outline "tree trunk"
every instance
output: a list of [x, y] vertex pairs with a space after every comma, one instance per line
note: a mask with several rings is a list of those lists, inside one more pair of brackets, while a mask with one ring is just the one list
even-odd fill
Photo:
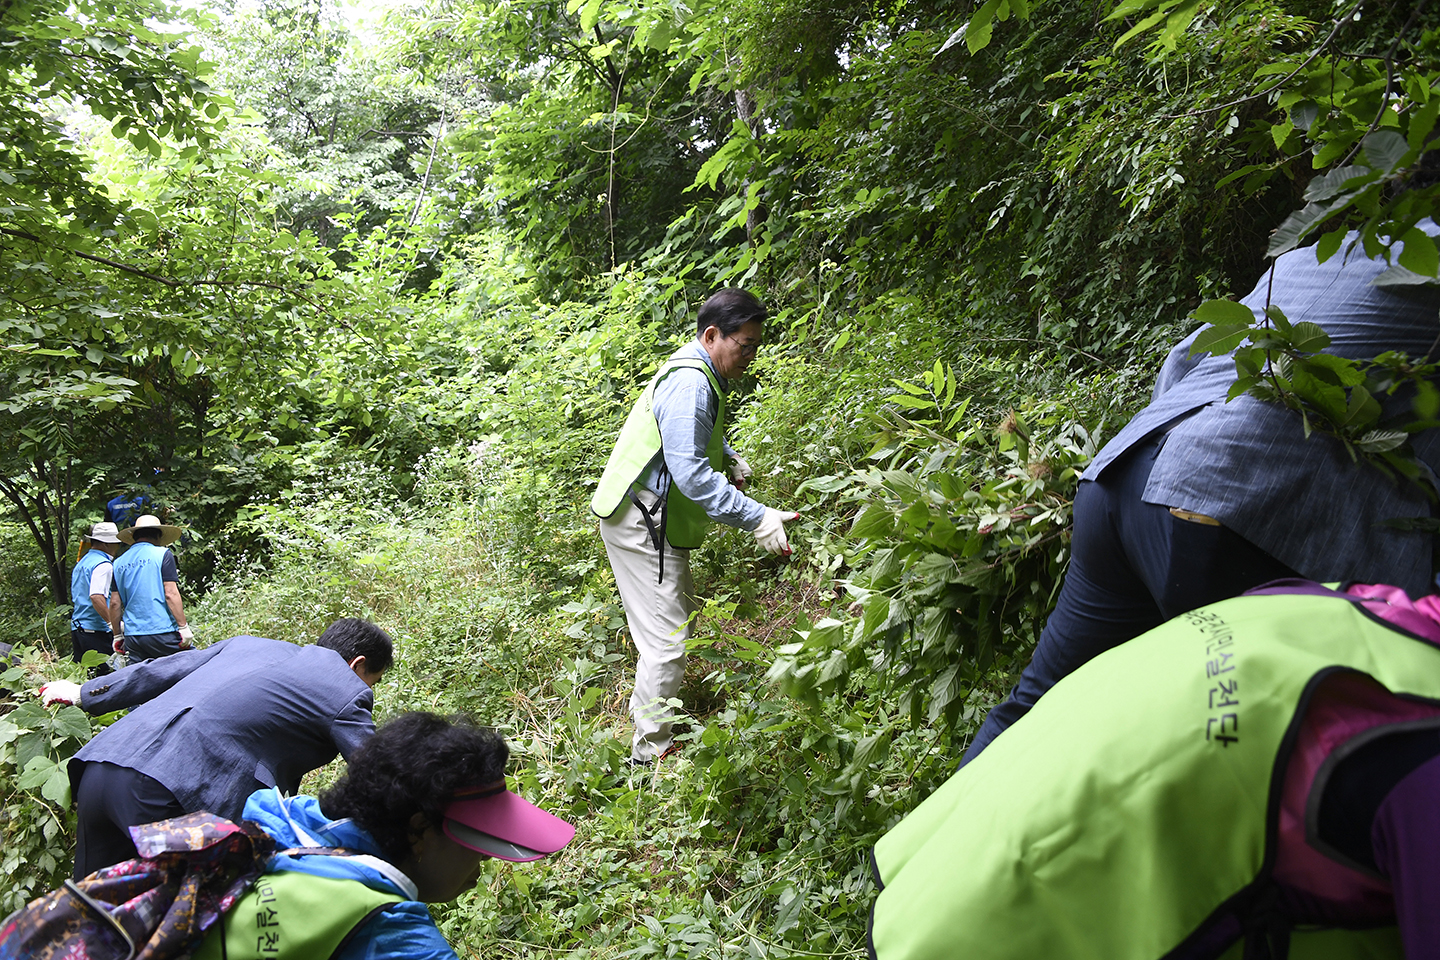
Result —
[[[736, 109], [740, 120], [746, 125], [754, 139], [759, 140], [762, 131], [756, 121], [754, 99], [747, 87], [737, 87], [735, 94]], [[759, 232], [766, 219], [766, 212], [763, 202], [746, 211], [746, 230], [748, 243], [752, 247], [757, 245]], [[747, 180], [742, 185], [742, 194], [748, 198], [751, 182]]]

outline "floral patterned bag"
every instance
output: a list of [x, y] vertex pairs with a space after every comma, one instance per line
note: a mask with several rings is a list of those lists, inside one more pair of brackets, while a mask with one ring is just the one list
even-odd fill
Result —
[[183, 960], [197, 947], [208, 929], [238, 900], [263, 869], [275, 849], [274, 840], [251, 822], [236, 823], [199, 811], [179, 818], [130, 828], [140, 857], [99, 870], [78, 882], [66, 881], [63, 886], [10, 915], [0, 926], [0, 960]]

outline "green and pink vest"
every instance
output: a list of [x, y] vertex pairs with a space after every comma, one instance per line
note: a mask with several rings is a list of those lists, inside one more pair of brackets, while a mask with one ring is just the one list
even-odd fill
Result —
[[1402, 958], [1388, 882], [1327, 850], [1314, 833], [1313, 812], [1336, 758], [1388, 728], [1440, 727], [1440, 646], [1370, 614], [1358, 601], [1312, 584], [1234, 599], [1185, 614], [1096, 658], [1050, 690], [1029, 713], [879, 841], [873, 855], [881, 891], [871, 915], [871, 954], [879, 960], [1144, 960], [1208, 956], [1234, 960], [1285, 923], [1276, 905], [1281, 884], [1321, 899], [1347, 917], [1346, 929], [1292, 931], [1290, 958]]
[[[716, 420], [705, 453], [712, 468], [718, 472], [724, 470], [724, 441], [726, 410], [725, 395], [709, 365], [699, 359], [672, 359], [663, 364], [632, 407], [590, 502], [591, 512], [603, 519], [612, 516], [627, 499], [635, 482], [662, 447], [658, 423], [653, 410], [654, 391], [657, 384], [675, 370], [683, 368], [697, 369], [704, 373], [717, 399]], [[687, 549], [700, 547], [712, 522], [700, 506], [688, 498], [672, 483], [666, 496], [664, 527], [666, 539], [672, 547]]]

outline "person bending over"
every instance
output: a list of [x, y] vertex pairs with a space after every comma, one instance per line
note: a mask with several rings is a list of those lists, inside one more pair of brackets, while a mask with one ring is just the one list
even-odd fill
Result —
[[[507, 790], [504, 773], [509, 751], [501, 734], [465, 720], [417, 712], [404, 714], [382, 726], [350, 761], [345, 776], [318, 797], [286, 797], [276, 789], [255, 792], [247, 801], [243, 815], [271, 835], [282, 850], [250, 891], [210, 930], [193, 957], [198, 960], [256, 955], [256, 943], [275, 948], [259, 955], [284, 960], [324, 957], [348, 960], [456, 960], [424, 904], [449, 901], [475, 886], [484, 859], [492, 857], [514, 862], [534, 861], [563, 849], [574, 836], [574, 827]], [[342, 848], [347, 855], [302, 855], [283, 852], [303, 848]]]
[[136, 855], [128, 827], [203, 810], [234, 820], [254, 790], [272, 786], [295, 793], [304, 774], [331, 761], [338, 752], [349, 759], [373, 733], [373, 687], [393, 662], [392, 641], [383, 629], [363, 619], [347, 618], [334, 622], [312, 646], [244, 635], [132, 666], [81, 685], [59, 680], [40, 688], [45, 703], [70, 702], [95, 715], [133, 707], [130, 713], [96, 735], [68, 763], [77, 812], [76, 879]]

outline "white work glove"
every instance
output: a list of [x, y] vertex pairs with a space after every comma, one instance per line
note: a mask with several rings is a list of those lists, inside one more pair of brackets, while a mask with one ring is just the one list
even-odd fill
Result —
[[759, 545], [771, 555], [790, 555], [792, 551], [784, 527], [784, 523], [798, 519], [799, 512], [785, 512], [765, 507], [765, 513], [759, 525], [754, 529], [753, 533]]
[[177, 632], [180, 639], [181, 647], [187, 647], [191, 645], [194, 637], [193, 629], [187, 625], [179, 628]]
[[81, 697], [81, 686], [69, 680], [55, 680], [41, 686], [38, 692], [45, 707], [57, 704], [66, 705], [72, 705], [79, 704]]
[[748, 479], [752, 474], [752, 469], [746, 460], [737, 454], [732, 457], [728, 470], [730, 480], [737, 489], [743, 489]]

